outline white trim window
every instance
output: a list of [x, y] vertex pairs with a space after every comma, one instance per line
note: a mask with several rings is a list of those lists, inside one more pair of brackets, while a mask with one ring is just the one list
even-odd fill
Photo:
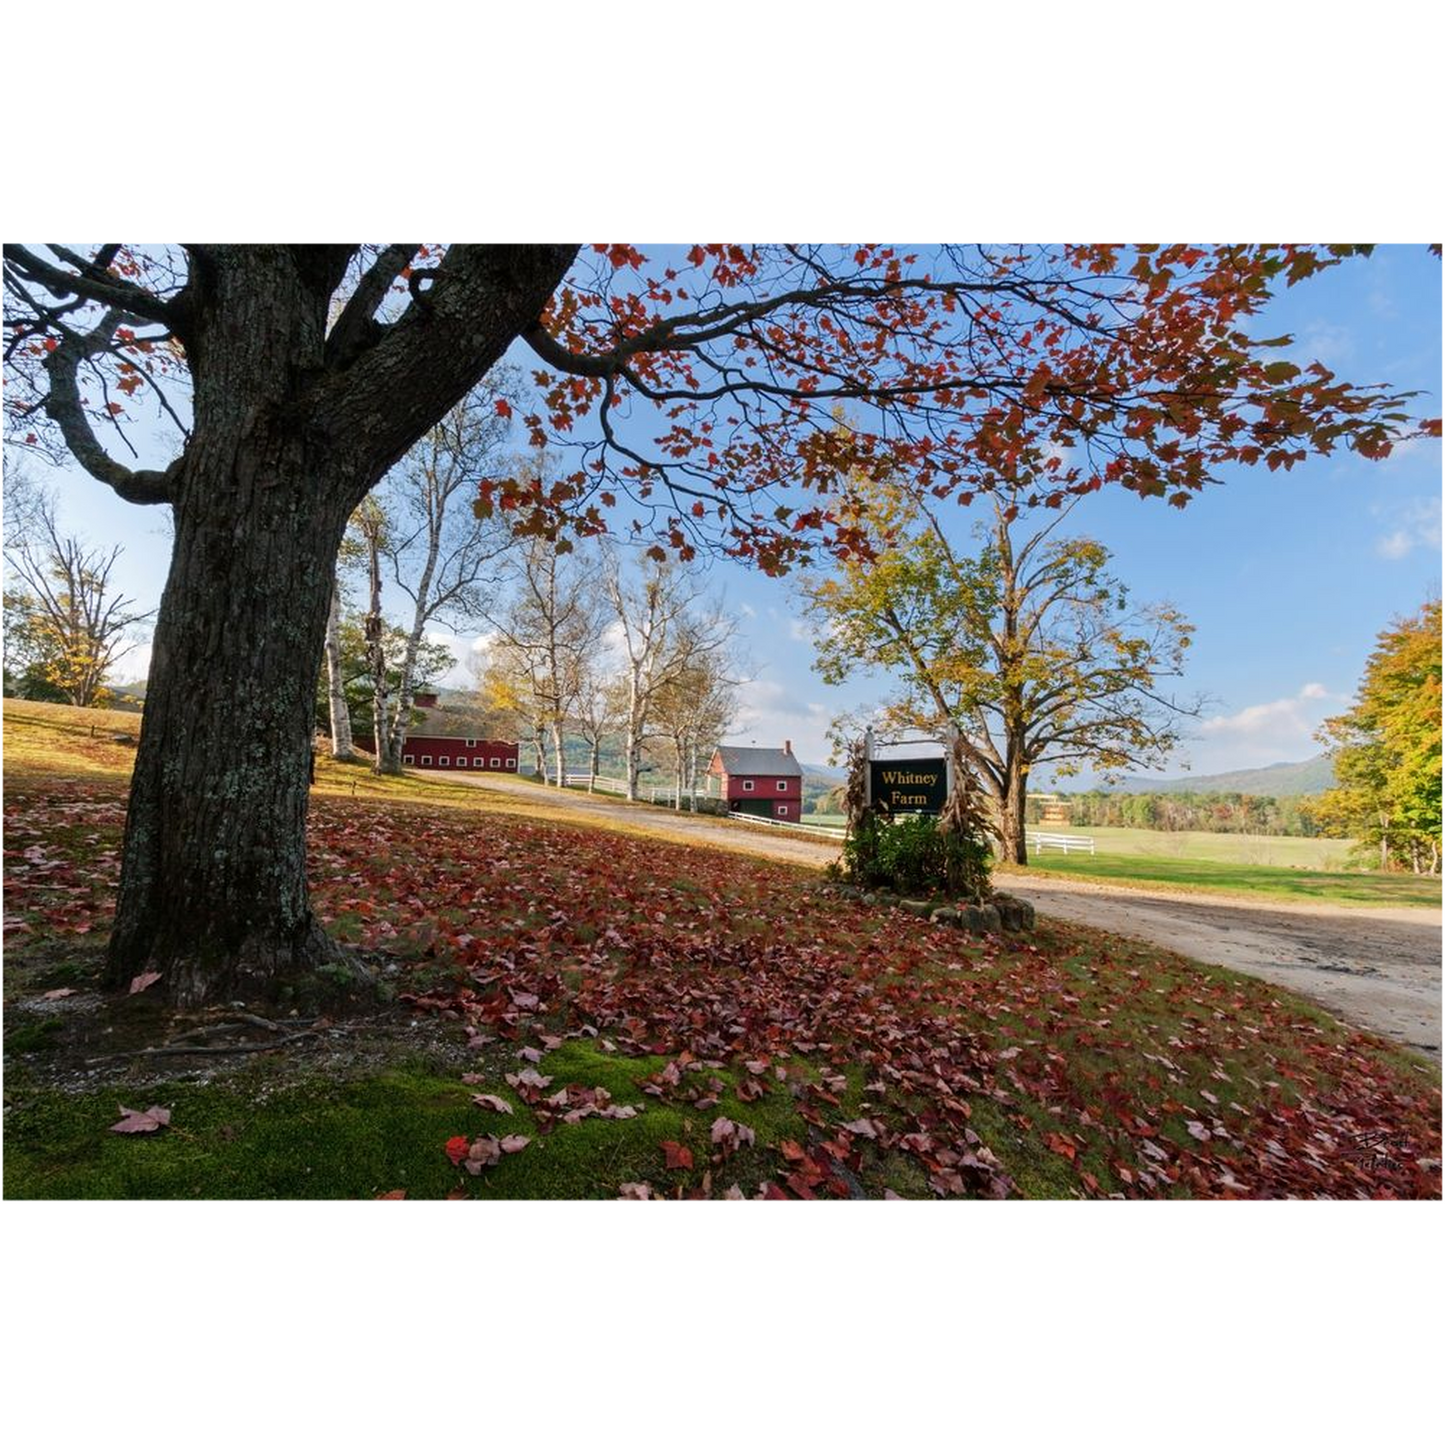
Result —
[[482, 768], [486, 766], [486, 760], [481, 755], [473, 758], [473, 768]]
[[754, 791], [754, 780], [750, 779], [744, 779], [742, 782], [743, 791], [748, 792]]
[[490, 761], [491, 768], [500, 768], [501, 764], [501, 760], [498, 756], [493, 756]]
[[508, 757], [505, 761], [505, 768], [508, 770], [515, 770], [516, 766], [516, 759]]
[[446, 768], [450, 766], [450, 758], [444, 755], [439, 755], [437, 761], [437, 766], [440, 768]]
[[473, 737], [466, 739], [466, 746], [469, 748], [476, 748], [476, 741]]
[[404, 756], [404, 765], [409, 766], [414, 765], [414, 755], [408, 754]]
[[787, 791], [788, 785], [785, 780], [778, 780], [776, 786], [778, 793], [784, 793]]
[[430, 766], [432, 763], [432, 757], [429, 755], [422, 755], [421, 760], [421, 766]]
[[789, 807], [785, 804], [778, 804], [776, 811], [778, 817], [786, 817], [789, 813]]

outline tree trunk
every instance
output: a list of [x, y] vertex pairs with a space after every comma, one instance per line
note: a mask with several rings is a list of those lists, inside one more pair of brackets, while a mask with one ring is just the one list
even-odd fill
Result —
[[594, 740], [591, 746], [590, 763], [590, 771], [588, 787], [588, 793], [594, 793], [600, 758], [600, 740]]
[[371, 679], [373, 723], [374, 768], [379, 773], [387, 771], [387, 702], [388, 694], [385, 651], [385, 625], [381, 610], [382, 589], [378, 533], [374, 529], [367, 532], [369, 575], [369, 603], [364, 628]]
[[1026, 774], [1019, 766], [1009, 763], [1004, 794], [998, 801], [995, 811], [998, 824], [1001, 860], [1023, 866], [1028, 865], [1025, 819], [1026, 797]]
[[[175, 507], [175, 548], [158, 620], [124, 839], [122, 878], [108, 960], [108, 979], [118, 987], [141, 972], [158, 971], [176, 1004], [190, 1008], [215, 999], [272, 997], [289, 982], [340, 956], [309, 908], [305, 869], [305, 842], [316, 676], [334, 584], [334, 564], [348, 510], [344, 487], [324, 488], [300, 438], [280, 436], [225, 455], [203, 452], [188, 461], [183, 494]], [[234, 538], [252, 527], [266, 545], [237, 547]], [[329, 507], [317, 500], [323, 489], [334, 494]]]
[[353, 762], [356, 758], [352, 735], [350, 716], [344, 689], [341, 666], [340, 636], [341, 596], [339, 587], [333, 582], [325, 645], [328, 678], [329, 704], [333, 758]]
[[634, 662], [629, 673], [628, 715], [625, 733], [625, 768], [626, 798], [635, 801], [639, 798], [639, 777], [642, 740], [642, 722], [641, 711], [643, 698], [638, 666]]
[[379, 753], [377, 765], [380, 772], [399, 774], [403, 771], [402, 763], [407, 735], [410, 727], [416, 660], [429, 616], [430, 594], [439, 546], [438, 533], [434, 524], [430, 532], [425, 564], [417, 587], [412, 628], [409, 634], [402, 662], [399, 690], [395, 709], [386, 728], [384, 756]]
[[555, 786], [561, 789], [565, 784], [565, 773], [563, 739], [561, 724], [554, 720], [551, 725], [551, 732], [554, 752]]
[[319, 966], [343, 959], [310, 910], [305, 870], [308, 797], [317, 680], [339, 546], [347, 517], [391, 464], [480, 378], [540, 311], [576, 252], [574, 247], [454, 247], [430, 291], [423, 321], [414, 313], [343, 368], [327, 358], [327, 310], [351, 254], [346, 247], [194, 246], [190, 276], [178, 312], [193, 384], [192, 426], [183, 455], [164, 475], [175, 526], [173, 555], [154, 634], [152, 662], [123, 842], [121, 880], [106, 967], [113, 986], [154, 969], [177, 1005], [278, 997]]

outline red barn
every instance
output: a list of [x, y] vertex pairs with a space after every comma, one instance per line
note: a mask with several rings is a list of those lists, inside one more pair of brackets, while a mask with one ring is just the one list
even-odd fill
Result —
[[727, 802], [729, 811], [794, 822], [801, 817], [803, 769], [791, 752], [791, 741], [785, 741], [782, 749], [720, 745], [708, 766], [708, 774], [719, 778], [722, 796]]
[[470, 715], [470, 710], [441, 707], [436, 692], [422, 690], [413, 697], [413, 706], [424, 715], [417, 732], [408, 733], [403, 752], [403, 766], [430, 770], [462, 770], [517, 774], [519, 747], [518, 743], [484, 739], [479, 732], [487, 725], [483, 717]]
[[515, 774], [518, 766], [518, 743], [465, 737], [411, 734], [407, 737], [403, 755], [403, 765], [420, 769], [482, 770]]

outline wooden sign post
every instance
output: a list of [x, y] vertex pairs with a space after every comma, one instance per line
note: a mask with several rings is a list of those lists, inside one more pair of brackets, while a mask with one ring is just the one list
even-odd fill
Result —
[[888, 816], [910, 813], [937, 815], [943, 810], [952, 787], [952, 761], [946, 743], [943, 757], [914, 757], [879, 759], [874, 758], [874, 736], [871, 727], [865, 731], [863, 749], [866, 783], [866, 803]]

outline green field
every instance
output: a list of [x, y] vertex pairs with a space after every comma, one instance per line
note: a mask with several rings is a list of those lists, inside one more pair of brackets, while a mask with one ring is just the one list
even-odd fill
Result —
[[[1353, 846], [1351, 840], [1231, 834], [1194, 831], [1167, 832], [1158, 830], [1102, 827], [1041, 827], [1028, 829], [1028, 833], [1047, 833], [1093, 838], [1098, 854], [1116, 854], [1166, 859], [1182, 859], [1270, 867], [1349, 872], [1348, 856]], [[1056, 849], [1041, 850], [1039, 862], [1063, 857]], [[1071, 860], [1081, 855], [1069, 854]]]
[[1046, 850], [1031, 852], [1028, 873], [1046, 873], [1125, 884], [1261, 894], [1287, 900], [1324, 902], [1355, 906], [1440, 907], [1441, 879], [1346, 870], [1342, 865], [1351, 844], [1335, 840], [1100, 828], [1072, 831], [1068, 836], [1094, 837], [1097, 851], [1094, 855]]

